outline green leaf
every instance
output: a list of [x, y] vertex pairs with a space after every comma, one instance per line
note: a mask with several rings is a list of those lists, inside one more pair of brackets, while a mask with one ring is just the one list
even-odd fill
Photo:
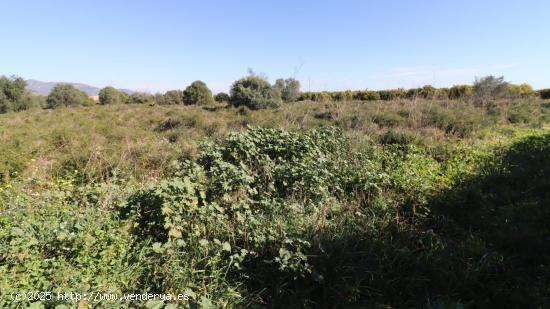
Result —
[[162, 245], [161, 243], [157, 242], [155, 242], [152, 247], [154, 252], [157, 253], [161, 253], [163, 252]]

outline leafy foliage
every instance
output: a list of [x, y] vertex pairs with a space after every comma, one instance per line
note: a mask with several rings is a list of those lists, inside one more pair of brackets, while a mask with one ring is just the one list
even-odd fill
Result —
[[[27, 307], [32, 303], [10, 299], [9, 293], [23, 290], [174, 293], [183, 292], [191, 296], [190, 302], [90, 303], [93, 307], [235, 308], [265, 306], [276, 308], [293, 307], [425, 308], [438, 307], [543, 307], [548, 301], [548, 211], [549, 135], [543, 128], [548, 103], [535, 97], [481, 107], [464, 100], [443, 103], [420, 98], [416, 101], [327, 103], [305, 102], [284, 104], [280, 109], [251, 111], [247, 108], [160, 107], [116, 105], [93, 108], [35, 111], [0, 116], [0, 142], [7, 147], [0, 147], [0, 244], [0, 277], [0, 307]], [[58, 300], [51, 302], [35, 302], [32, 306], [87, 306]], [[357, 100], [356, 92], [339, 92], [340, 100]], [[207, 135], [198, 146], [186, 144]], [[379, 92], [361, 91], [367, 98]], [[435, 90], [435, 98], [445, 91]], [[42, 175], [40, 169], [52, 168]]]
[[216, 102], [228, 102], [230, 101], [230, 97], [227, 93], [221, 92], [219, 93], [217, 93], [214, 98]]
[[118, 90], [113, 87], [108, 86], [100, 90], [99, 95], [99, 103], [103, 105], [110, 104], [121, 104], [126, 103], [127, 98], [128, 96], [123, 92]]
[[232, 85], [230, 93], [230, 102], [236, 107], [244, 105], [251, 109], [256, 109], [273, 108], [279, 106], [281, 102], [280, 92], [275, 88], [271, 86], [269, 82], [260, 76], [250, 75], [237, 81]]
[[155, 104], [155, 99], [153, 95], [147, 93], [137, 92], [136, 92], [131, 94], [128, 98], [126, 102], [128, 104]]
[[201, 81], [196, 81], [189, 85], [183, 92], [183, 100], [185, 104], [189, 105], [193, 104], [202, 105], [206, 105], [210, 104], [214, 102], [212, 95], [212, 93], [205, 83]]
[[300, 82], [292, 77], [287, 79], [280, 79], [276, 80], [274, 87], [281, 93], [281, 97], [284, 102], [291, 102], [295, 101], [299, 98], [300, 94]]
[[492, 100], [504, 97], [509, 94], [509, 84], [504, 81], [504, 77], [487, 76], [482, 78], [475, 80], [473, 87], [473, 94], [476, 100], [482, 104], [486, 104], [490, 100]]
[[179, 90], [169, 90], [171, 91], [167, 91], [164, 95], [162, 104], [184, 104], [184, 96], [183, 91]]
[[48, 96], [46, 100], [46, 108], [56, 108], [64, 106], [66, 107], [75, 106], [91, 105], [95, 104], [93, 100], [89, 98], [87, 94], [80, 90], [69, 84], [57, 84], [52, 90]]
[[13, 77], [9, 78], [4, 76], [0, 76], [0, 113], [6, 113], [12, 111], [20, 111], [28, 109], [35, 106], [38, 106], [37, 97], [30, 94], [25, 89], [26, 85], [26, 81], [19, 77]]

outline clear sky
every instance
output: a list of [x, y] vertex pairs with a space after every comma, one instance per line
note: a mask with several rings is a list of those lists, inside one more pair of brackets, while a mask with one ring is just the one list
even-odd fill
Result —
[[476, 76], [504, 75], [506, 80], [516, 83], [527, 82], [538, 88], [550, 87], [550, 1], [482, 1], [430, 1], [416, 0], [342, 1], [256, 0], [222, 1], [142, 1], [138, 0], [116, 1], [50, 1], [0, 0], [0, 75], [18, 75], [32, 80], [81, 82], [101, 87], [108, 85], [152, 92], [185, 88], [192, 80], [202, 79], [215, 91], [227, 91], [233, 81], [245, 75], [248, 68], [267, 75], [272, 83], [278, 77], [296, 76], [302, 83], [302, 90], [378, 89], [400, 87], [410, 88], [423, 85], [448, 86], [459, 83], [471, 83]]

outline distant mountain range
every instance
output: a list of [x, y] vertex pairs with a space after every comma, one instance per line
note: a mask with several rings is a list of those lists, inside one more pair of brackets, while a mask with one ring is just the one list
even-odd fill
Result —
[[[99, 94], [100, 88], [81, 83], [61, 82], [47, 82], [35, 80], [29, 79], [31, 80], [27, 80], [27, 89], [32, 92], [38, 94], [45, 95], [49, 94], [52, 89], [58, 84], [70, 84], [77, 88], [81, 90], [90, 96], [96, 96]], [[124, 92], [131, 95], [134, 91], [126, 89], [117, 89]]]

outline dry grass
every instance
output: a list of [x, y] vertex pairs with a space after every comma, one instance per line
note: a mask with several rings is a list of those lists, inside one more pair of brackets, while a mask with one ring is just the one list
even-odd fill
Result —
[[521, 125], [545, 127], [548, 122], [548, 103], [539, 100], [532, 102], [505, 102], [492, 110], [478, 108], [460, 101], [396, 101], [320, 103], [312, 102], [299, 102], [287, 104], [278, 109], [252, 111], [245, 108], [236, 108], [219, 105], [207, 107], [191, 106], [163, 106], [129, 105], [99, 106], [46, 110], [36, 109], [23, 112], [0, 115], [0, 173], [7, 177], [19, 176], [25, 179], [49, 178], [77, 172], [86, 180], [95, 179], [108, 180], [114, 172], [135, 178], [139, 181], [157, 179], [170, 172], [170, 161], [181, 158], [191, 158], [195, 155], [198, 144], [206, 137], [218, 138], [231, 131], [240, 131], [249, 126], [273, 127], [289, 129], [312, 128], [329, 125], [339, 126], [355, 139], [357, 144], [382, 141], [387, 132], [414, 135], [416, 142], [426, 144], [442, 143], [465, 138], [478, 134], [485, 128], [508, 123], [507, 118], [511, 111], [516, 111], [523, 105], [529, 105], [528, 120], [524, 113], [514, 118], [522, 121]]

